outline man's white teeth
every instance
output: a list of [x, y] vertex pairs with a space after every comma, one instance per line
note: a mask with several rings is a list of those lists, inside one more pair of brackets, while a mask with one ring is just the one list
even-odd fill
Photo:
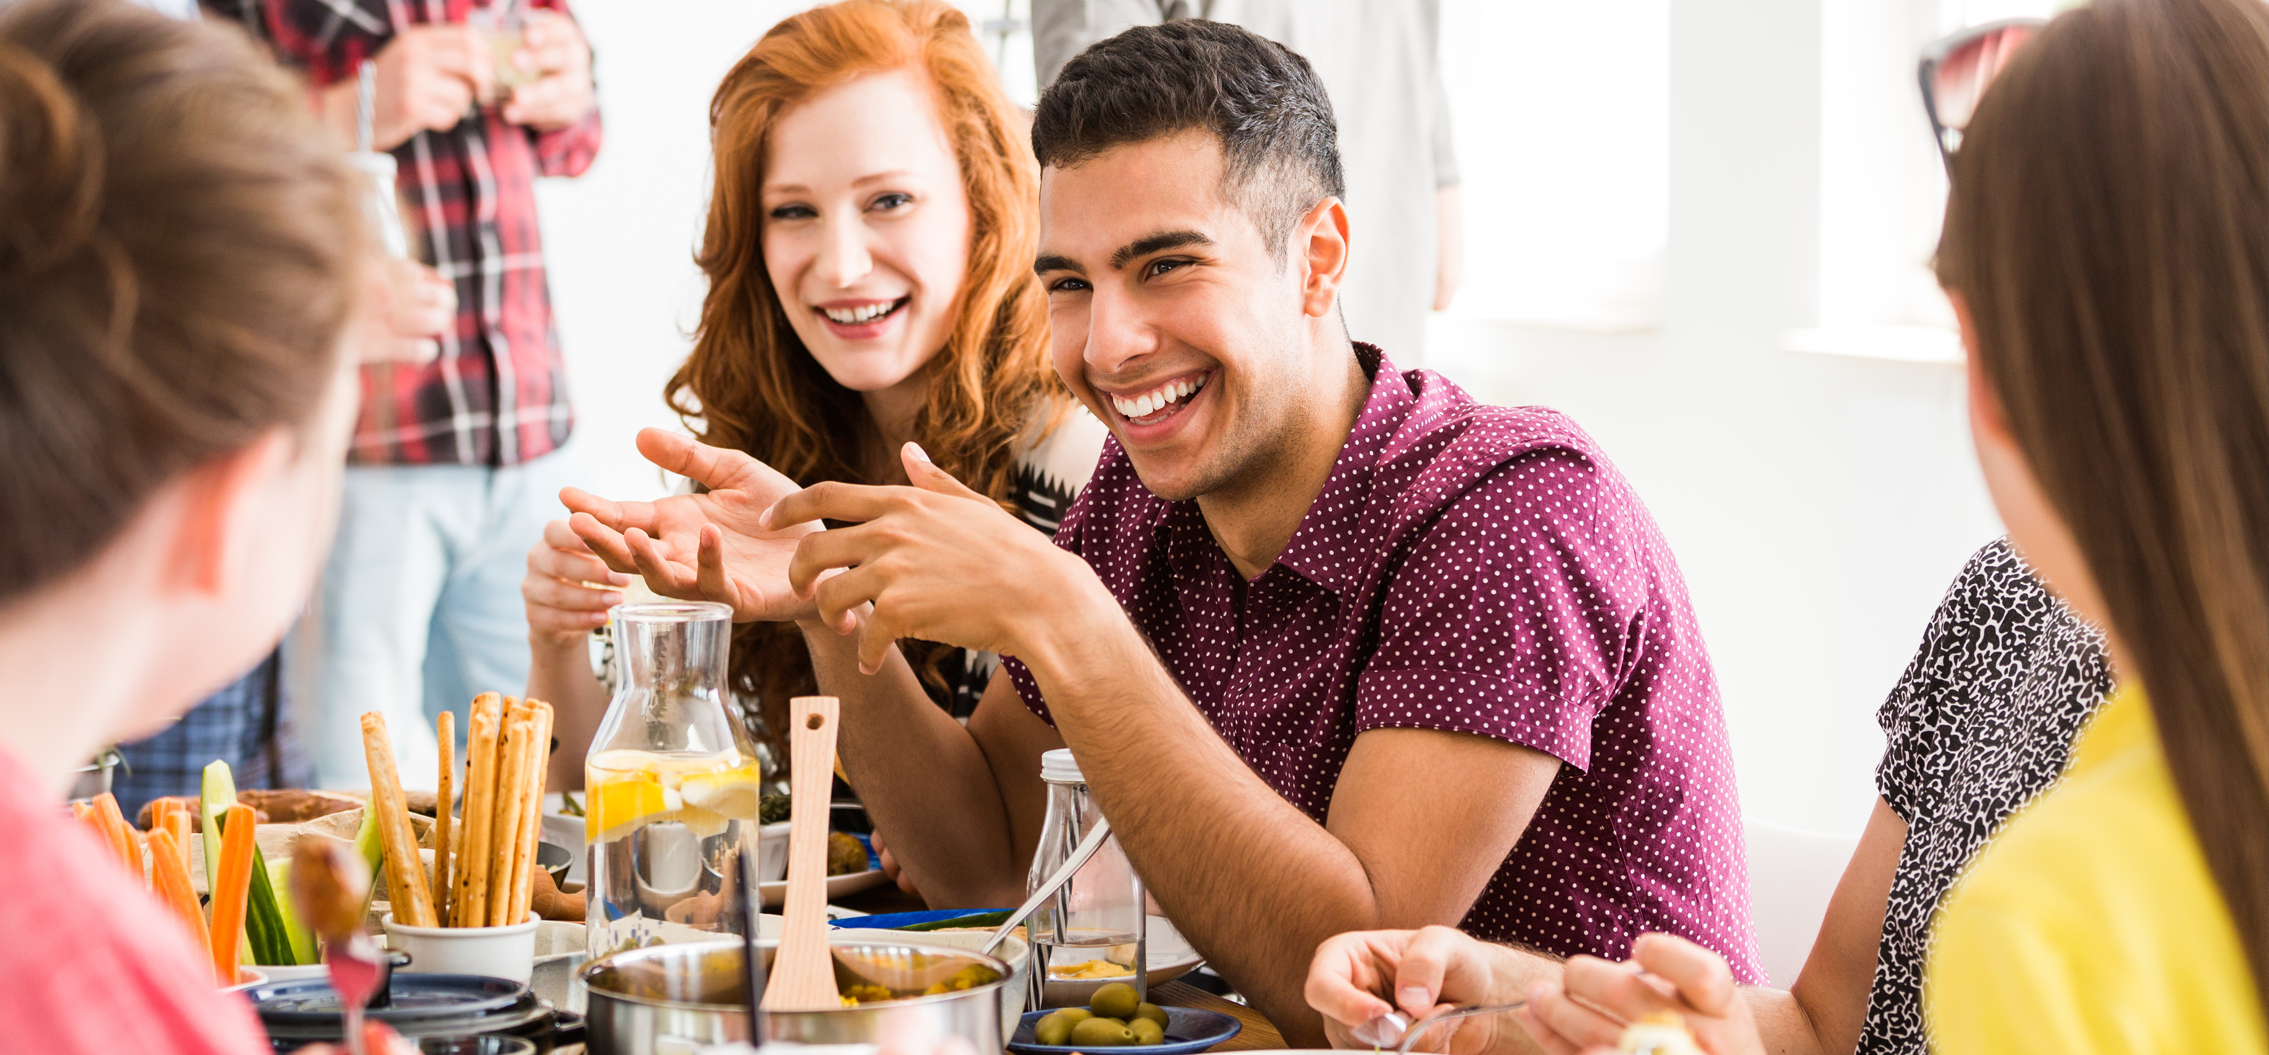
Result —
[[1127, 418], [1140, 418], [1149, 416], [1170, 405], [1188, 397], [1203, 387], [1205, 379], [1202, 375], [1194, 379], [1184, 379], [1169, 383], [1151, 391], [1131, 398], [1116, 396], [1111, 397], [1115, 407]]
[[822, 308], [823, 313], [831, 320], [839, 324], [852, 325], [867, 322], [888, 314], [898, 306], [899, 302], [894, 300], [872, 304], [854, 308], [842, 309]]

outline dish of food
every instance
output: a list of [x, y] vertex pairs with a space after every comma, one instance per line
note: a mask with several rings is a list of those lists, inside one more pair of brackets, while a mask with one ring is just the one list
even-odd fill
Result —
[[[1022, 1016], [1006, 1048], [1020, 1055], [1091, 1055], [1102, 1050], [1131, 1055], [1185, 1055], [1203, 1051], [1230, 1040], [1242, 1032], [1242, 1023], [1228, 1015], [1195, 1009], [1167, 1007], [1138, 1003], [1129, 1021], [1094, 1015], [1091, 1008], [1069, 1008], [1028, 1012]], [[1151, 1028], [1159, 1031], [1156, 1039], [1144, 1044]], [[1039, 1035], [1043, 1023], [1051, 1024], [1047, 1036]], [[1061, 1039], [1061, 1043], [1044, 1045], [1043, 1039]], [[1137, 1024], [1149, 1028], [1136, 1035]], [[1131, 997], [1131, 987], [1120, 986]], [[1061, 1038], [1055, 1035], [1058, 1030], [1066, 1031]]]
[[1671, 1012], [1657, 1012], [1640, 1018], [1627, 1027], [1619, 1039], [1618, 1051], [1630, 1055], [1703, 1055], [1701, 1050], [1677, 1013]]
[[1064, 1008], [1053, 1011], [1035, 1024], [1032, 1037], [1039, 1045], [1056, 1046], [1071, 1044], [1083, 1047], [1104, 1047], [1155, 1046], [1163, 1043], [1169, 1018], [1158, 1005], [1142, 1001], [1133, 986], [1122, 983], [1113, 983], [1099, 987], [1087, 1008]]
[[[970, 933], [989, 934], [1008, 913], [1004, 910], [930, 911], [861, 916], [853, 920], [838, 920], [834, 925], [840, 929], [904, 929], [935, 934]], [[1150, 915], [1146, 923], [1148, 983], [1156, 986], [1180, 977], [1202, 965], [1204, 960], [1166, 917]], [[1057, 1006], [1082, 1005], [1090, 1002], [1096, 989], [1114, 980], [1125, 980], [1125, 972], [1112, 977], [1050, 977], [1045, 986], [1046, 1003]], [[1023, 927], [1014, 932], [1019, 939], [1026, 937]]]

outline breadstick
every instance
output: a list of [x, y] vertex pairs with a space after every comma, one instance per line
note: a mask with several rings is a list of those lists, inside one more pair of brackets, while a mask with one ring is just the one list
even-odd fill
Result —
[[540, 799], [540, 774], [535, 771], [533, 746], [536, 738], [538, 719], [533, 707], [526, 707], [523, 712], [525, 731], [515, 753], [520, 771], [519, 791], [511, 804], [513, 832], [510, 859], [505, 872], [508, 881], [499, 881], [503, 912], [501, 922], [506, 925], [516, 924], [526, 918], [520, 908], [520, 897], [528, 885], [527, 879], [532, 863], [532, 848], [527, 838], [529, 831], [527, 805], [530, 799]]
[[426, 879], [383, 716], [377, 712], [367, 712], [360, 717], [371, 785], [371, 800], [366, 808], [377, 811], [375, 823], [385, 851], [388, 883], [396, 920], [412, 926], [431, 927], [437, 925]]
[[512, 906], [508, 904], [513, 887], [511, 870], [517, 846], [519, 821], [523, 812], [520, 798], [525, 788], [524, 744], [531, 734], [531, 719], [524, 704], [516, 699], [507, 698], [509, 711], [497, 752], [497, 787], [492, 814], [492, 836], [489, 846], [487, 909], [483, 925], [504, 926], [516, 921], [508, 919]]
[[531, 868], [523, 878], [528, 885], [523, 892], [521, 904], [524, 912], [532, 911], [532, 904], [536, 885], [533, 877], [542, 828], [543, 808], [543, 792], [547, 781], [553, 746], [554, 710], [548, 703], [537, 701], [539, 724], [534, 742], [534, 759], [531, 767], [537, 793], [530, 805], [530, 828], [528, 838]]
[[540, 835], [543, 791], [549, 748], [552, 708], [544, 702], [532, 699], [527, 701], [530, 712], [531, 728], [525, 747], [525, 760], [528, 774], [514, 867], [512, 873], [512, 896], [508, 904], [513, 907], [512, 924], [524, 921], [531, 907], [534, 890], [533, 874], [537, 866], [536, 853]]
[[497, 693], [485, 693], [474, 699], [470, 717], [465, 801], [455, 880], [457, 890], [453, 905], [453, 926], [469, 927], [486, 925], [488, 847], [491, 837], [496, 768], [496, 754], [502, 721], [502, 699]]
[[453, 712], [444, 710], [437, 718], [437, 742], [439, 750], [439, 776], [436, 799], [436, 812], [434, 832], [435, 865], [432, 883], [433, 904], [438, 925], [445, 925], [450, 915], [452, 867], [451, 854], [452, 802], [454, 787], [455, 752]]

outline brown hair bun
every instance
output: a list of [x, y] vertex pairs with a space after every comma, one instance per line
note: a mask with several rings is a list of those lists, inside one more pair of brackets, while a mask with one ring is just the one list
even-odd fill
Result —
[[109, 544], [157, 489], [186, 469], [242, 448], [266, 433], [307, 423], [322, 404], [356, 292], [365, 240], [358, 190], [335, 143], [304, 105], [291, 78], [234, 27], [175, 21], [118, 0], [25, 0], [0, 11], [0, 439], [0, 603], [72, 572]]
[[100, 156], [90, 149], [92, 130], [83, 127], [77, 106], [52, 69], [36, 55], [0, 41], [0, 215], [11, 218], [0, 230], [0, 276], [14, 277], [47, 267], [84, 238], [93, 225], [100, 182]]

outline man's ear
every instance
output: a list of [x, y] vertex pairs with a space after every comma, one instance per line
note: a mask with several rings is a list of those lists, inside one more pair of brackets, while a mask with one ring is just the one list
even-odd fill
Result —
[[171, 485], [175, 515], [167, 585], [199, 594], [217, 595], [224, 592], [236, 576], [253, 573], [248, 565], [259, 550], [249, 537], [260, 532], [261, 496], [266, 482], [288, 468], [298, 445], [291, 431], [278, 428], [267, 433], [253, 443], [191, 469]]
[[1303, 268], [1302, 300], [1304, 313], [1310, 317], [1323, 318], [1332, 315], [1337, 306], [1337, 297], [1350, 257], [1350, 234], [1348, 217], [1341, 199], [1327, 196], [1304, 215], [1295, 229], [1294, 246], [1299, 252]]

